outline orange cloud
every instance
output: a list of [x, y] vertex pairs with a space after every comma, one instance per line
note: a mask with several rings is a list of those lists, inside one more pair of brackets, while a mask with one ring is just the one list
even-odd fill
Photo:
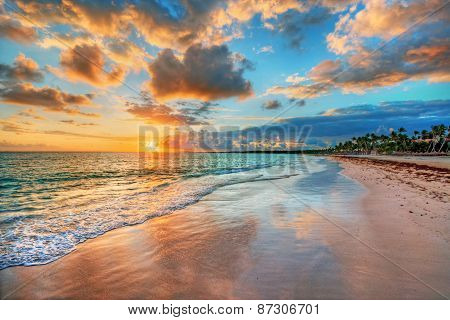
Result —
[[409, 62], [419, 64], [427, 63], [431, 62], [436, 61], [443, 67], [448, 67], [450, 64], [449, 54], [450, 50], [450, 42], [445, 43], [441, 43], [434, 45], [424, 45], [418, 48], [411, 49], [407, 51], [405, 59]]
[[315, 3], [317, 3], [323, 6], [328, 8], [334, 12], [338, 12], [343, 10], [347, 8], [349, 6], [357, 3], [361, 0], [320, 0], [320, 3], [319, 1], [315, 1]]
[[148, 60], [153, 59], [153, 56], [147, 53], [143, 48], [138, 46], [133, 42], [126, 39], [112, 38], [104, 38], [98, 37], [85, 33], [76, 34], [64, 33], [57, 33], [52, 36], [41, 39], [37, 44], [43, 48], [48, 48], [55, 47], [64, 50], [71, 48], [86, 46], [88, 47], [97, 46], [102, 53], [103, 56], [120, 65], [132, 69], [136, 72], [146, 67]]
[[208, 123], [205, 115], [210, 112], [209, 108], [211, 104], [209, 103], [200, 103], [200, 105], [194, 105], [190, 107], [185, 107], [185, 103], [180, 105], [184, 108], [178, 108], [165, 104], [159, 103], [153, 100], [149, 95], [143, 94], [141, 97], [142, 103], [127, 102], [126, 105], [128, 107], [127, 111], [136, 117], [144, 120], [148, 123], [157, 125], [162, 124], [172, 126], [195, 125], [203, 125]]
[[60, 62], [63, 74], [71, 81], [80, 81], [88, 83], [92, 85], [102, 87], [118, 85], [125, 79], [126, 71], [121, 65], [113, 65], [111, 71], [105, 71], [105, 64], [103, 54], [99, 46], [83, 44], [84, 45], [77, 45], [73, 48], [62, 52], [60, 58]]
[[306, 78], [310, 81], [286, 86], [276, 86], [267, 90], [267, 94], [283, 94], [289, 97], [302, 99], [314, 98], [327, 93], [333, 89], [340, 89], [345, 93], [356, 93], [361, 94], [372, 88], [396, 85], [401, 82], [410, 79], [414, 80], [425, 79], [431, 82], [443, 82], [450, 81], [450, 61], [448, 54], [450, 47], [450, 43], [426, 38], [420, 40], [421, 45], [417, 46], [417, 34], [414, 34], [412, 43], [408, 37], [404, 43], [395, 43], [390, 46], [386, 46], [384, 50], [372, 54], [368, 51], [363, 50], [357, 54], [349, 56], [345, 59], [334, 60], [326, 60], [311, 69]]
[[[69, 25], [78, 30], [82, 30], [98, 37], [121, 39], [125, 38], [134, 30], [150, 44], [163, 48], [169, 48], [183, 51], [194, 44], [199, 42], [208, 46], [222, 44], [235, 38], [242, 37], [241, 24], [248, 21], [254, 16], [259, 14], [262, 20], [275, 19], [280, 15], [289, 11], [306, 12], [311, 9], [313, 1], [283, 0], [236, 0], [180, 1], [177, 5], [183, 8], [183, 14], [177, 15], [165, 5], [157, 1], [94, 2], [82, 2], [67, 0], [56, 2], [47, 1], [31, 2], [23, 0], [17, 0], [17, 5], [23, 15], [32, 20], [44, 26], [55, 24]], [[313, 3], [338, 11], [345, 8], [356, 0], [339, 1], [333, 0], [320, 0]], [[21, 18], [21, 23], [28, 23], [27, 19]]]
[[72, 119], [68, 119], [66, 120], [60, 120], [61, 123], [68, 124], [80, 127], [89, 126], [95, 126], [98, 124], [90, 122], [88, 123], [81, 123], [76, 121]]
[[11, 81], [16, 81], [20, 80], [27, 81], [36, 81], [38, 82], [43, 80], [44, 76], [37, 63], [33, 60], [27, 57], [21, 53], [16, 58], [12, 66], [4, 65], [6, 64], [0, 64], [0, 78], [5, 79]]
[[81, 112], [78, 108], [79, 105], [92, 105], [92, 96], [88, 94], [86, 95], [77, 95], [71, 94], [55, 89], [48, 87], [39, 88], [35, 87], [30, 83], [17, 83], [10, 86], [0, 89], [0, 99], [3, 103], [26, 106], [36, 106], [44, 108], [46, 111], [57, 112], [61, 112], [71, 114], [78, 114], [88, 116], [96, 116], [95, 114], [85, 113]]
[[87, 33], [72, 34], [70, 33], [53, 33], [51, 36], [45, 37], [39, 40], [38, 45], [45, 49], [54, 47], [61, 49], [73, 48], [77, 45], [81, 45], [85, 44], [92, 45], [99, 41], [91, 35]]
[[433, 23], [440, 20], [448, 22], [450, 17], [449, 11], [445, 10], [425, 19], [424, 18], [445, 4], [446, 0], [413, 1], [406, 3], [399, 1], [371, 0], [366, 0], [364, 9], [360, 11], [352, 18], [350, 13], [343, 15], [336, 24], [335, 30], [327, 36], [328, 46], [331, 51], [339, 54], [343, 54], [358, 49], [362, 44], [364, 38], [378, 37], [387, 40], [404, 32], [418, 21], [421, 21], [421, 25]]
[[119, 64], [124, 65], [137, 71], [143, 68], [147, 65], [147, 59], [153, 59], [154, 57], [146, 52], [144, 49], [138, 46], [132, 42], [124, 39], [110, 39], [105, 43], [104, 49], [108, 57], [115, 62]]
[[[58, 3], [47, 1], [32, 2], [23, 0], [18, 0], [16, 3], [18, 7], [27, 18], [33, 21], [45, 26], [49, 24], [67, 24], [87, 31], [94, 34], [100, 34], [106, 36], [118, 36], [126, 31], [127, 15], [124, 11], [125, 7], [112, 4], [108, 4], [104, 2], [86, 2], [82, 3], [69, 0], [62, 0]], [[22, 19], [25, 23], [28, 19]]]
[[342, 64], [340, 60], [332, 61], [334, 60], [325, 60], [316, 66], [312, 68], [308, 74], [308, 77], [314, 81], [321, 81], [326, 80], [335, 74], [341, 71], [342, 69]]
[[152, 79], [150, 85], [150, 90], [155, 97], [159, 99], [166, 100], [180, 98], [194, 98], [206, 101], [236, 96], [240, 98], [245, 98], [252, 94], [252, 88], [250, 82], [243, 78], [243, 74], [244, 70], [250, 67], [248, 61], [241, 56], [236, 56], [231, 53], [226, 45], [205, 48], [200, 45], [194, 45], [188, 49], [181, 60], [176, 57], [172, 50], [168, 49], [161, 51], [158, 56], [149, 66], [149, 71], [152, 75]]
[[[418, 80], [423, 79], [433, 82], [445, 82], [450, 80], [450, 68], [448, 32], [444, 27], [450, 19], [449, 11], [444, 9], [429, 17], [410, 32], [403, 33], [413, 24], [443, 6], [444, 0], [420, 1], [413, 1], [409, 3], [368, 0], [365, 4], [365, 8], [354, 14], [352, 10], [341, 16], [335, 27], [335, 31], [328, 36], [328, 46], [334, 52], [342, 55], [341, 59], [324, 61], [311, 69], [305, 77], [308, 81], [291, 85], [273, 87], [268, 90], [268, 94], [284, 94], [292, 98], [313, 98], [325, 94], [334, 89], [339, 89], [346, 93], [354, 93], [363, 94], [366, 90], [378, 87], [391, 86], [406, 80]], [[379, 50], [373, 46], [382, 41], [401, 34], [403, 36], [395, 41], [387, 41]]]
[[38, 35], [33, 27], [23, 25], [20, 21], [9, 16], [4, 9], [3, 0], [0, 0], [0, 36], [20, 43], [27, 44], [33, 42], [38, 39]]
[[[61, 24], [70, 25], [79, 30], [83, 30], [97, 36], [120, 39], [127, 37], [133, 29], [142, 36], [148, 43], [163, 48], [170, 48], [184, 51], [187, 48], [199, 41], [206, 45], [218, 45], [235, 38], [243, 36], [238, 24], [250, 20], [255, 14], [261, 14], [263, 20], [273, 18], [289, 10], [306, 11], [309, 5], [296, 0], [237, 0], [226, 2], [221, 0], [199, 1], [183, 1], [179, 4], [184, 8], [184, 14], [175, 18], [172, 11], [165, 6], [156, 1], [127, 2], [123, 3], [85, 2], [78, 2], [67, 0], [61, 0], [60, 3], [42, 2], [30, 2], [22, 0], [18, 0], [17, 5], [26, 17], [45, 26], [51, 24]], [[21, 19], [25, 23], [26, 19]]]
[[17, 114], [18, 116], [30, 118], [37, 120], [44, 120], [44, 118], [43, 117], [36, 114], [35, 110], [31, 109], [27, 109], [27, 110], [22, 111]]
[[7, 38], [17, 42], [27, 44], [35, 41], [39, 38], [34, 28], [28, 27], [23, 26], [18, 22], [8, 18], [9, 17], [0, 16], [0, 37]]
[[1, 130], [7, 132], [12, 132], [18, 134], [31, 132], [29, 130], [23, 126], [19, 125], [19, 124], [8, 121], [0, 120]]
[[307, 4], [301, 2], [296, 0], [282, 0], [284, 1], [276, 0], [238, 0], [236, 1], [231, 1], [228, 6], [227, 11], [234, 18], [240, 21], [247, 21], [251, 19], [255, 14], [261, 14], [262, 19], [265, 20], [276, 17], [278, 15], [286, 12], [289, 10], [295, 10], [301, 12], [307, 11]]
[[330, 90], [331, 85], [327, 84], [317, 83], [311, 84], [304, 84], [306, 85], [295, 84], [287, 86], [276, 86], [269, 88], [266, 92], [266, 94], [281, 94], [293, 99], [309, 99], [317, 97], [326, 93]]
[[60, 148], [54, 147], [52, 147], [45, 144], [39, 143], [34, 144], [32, 143], [15, 143], [9, 142], [5, 140], [1, 140], [3, 141], [0, 141], [0, 150], [3, 151], [53, 151]]

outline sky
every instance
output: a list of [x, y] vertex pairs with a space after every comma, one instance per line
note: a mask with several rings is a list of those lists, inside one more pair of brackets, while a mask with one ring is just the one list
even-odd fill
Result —
[[[222, 137], [231, 132], [246, 133], [276, 127], [286, 130], [292, 127], [299, 132], [309, 132], [300, 146], [308, 148], [321, 148], [367, 132], [385, 133], [403, 126], [410, 131], [428, 128], [434, 124], [450, 124], [450, 5], [444, 0], [415, 1], [361, 0], [246, 0], [48, 1], [0, 0], [0, 151], [136, 151], [143, 146], [155, 150], [187, 132], [218, 131]], [[236, 148], [248, 143], [241, 136], [231, 143]], [[253, 137], [252, 148], [264, 148], [264, 144]], [[192, 149], [184, 140], [172, 148]], [[213, 148], [223, 148], [224, 144], [216, 143]]]

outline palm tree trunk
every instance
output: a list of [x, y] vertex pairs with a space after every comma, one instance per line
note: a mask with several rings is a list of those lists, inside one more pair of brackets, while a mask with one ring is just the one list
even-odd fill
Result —
[[435, 152], [436, 151], [435, 148], [437, 144], [437, 141], [435, 140], [433, 140], [433, 145], [432, 152]]
[[446, 138], [444, 136], [444, 141], [439, 149], [438, 153], [439, 152], [440, 153], [443, 147], [443, 146], [447, 144]]
[[428, 148], [427, 149], [427, 153], [431, 152], [431, 147], [433, 143], [431, 141], [430, 144]]

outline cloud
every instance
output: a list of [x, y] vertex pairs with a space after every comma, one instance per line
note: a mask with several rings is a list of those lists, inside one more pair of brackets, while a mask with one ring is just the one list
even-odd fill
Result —
[[199, 1], [185, 0], [178, 3], [168, 3], [162, 4], [156, 1], [148, 1], [133, 5], [128, 8], [128, 12], [130, 17], [130, 23], [145, 39], [149, 43], [157, 46], [161, 48], [169, 48], [183, 50], [200, 41], [207, 45], [221, 44], [241, 35], [240, 32], [232, 27], [232, 19], [227, 12], [221, 5], [224, 1], [218, 0]]
[[307, 5], [299, 1], [295, 0], [285, 0], [281, 1], [277, 0], [236, 0], [230, 2], [227, 8], [227, 12], [234, 18], [240, 21], [247, 21], [251, 19], [255, 14], [260, 14], [262, 19], [265, 20], [273, 18], [290, 10], [302, 12], [307, 10]]
[[120, 35], [127, 31], [126, 25], [129, 21], [129, 17], [125, 10], [127, 6], [111, 2], [97, 2], [93, 1], [87, 2], [78, 2], [66, 0], [57, 1], [47, 0], [30, 2], [25, 0], [19, 0], [15, 2], [22, 14], [31, 20], [42, 25], [57, 24], [69, 25], [89, 32], [95, 34], [114, 36]]
[[33, 42], [38, 39], [38, 35], [33, 27], [23, 25], [21, 22], [13, 18], [8, 15], [4, 8], [3, 0], [0, 3], [0, 37], [6, 38], [23, 44], [28, 44]]
[[175, 102], [176, 106], [179, 110], [182, 113], [188, 115], [200, 117], [205, 117], [218, 109], [219, 104], [210, 102], [205, 102], [192, 100], [186, 101], [180, 100]]
[[97, 116], [89, 113], [84, 113], [79, 110], [77, 106], [84, 105], [92, 105], [92, 96], [88, 94], [86, 95], [76, 95], [67, 93], [57, 89], [51, 88], [46, 86], [41, 88], [35, 87], [30, 83], [17, 83], [0, 89], [0, 101], [4, 103], [17, 105], [42, 107], [47, 111], [68, 113], [69, 114], [78, 114], [88, 116]]
[[[55, 47], [65, 51], [69, 48], [74, 48], [78, 46], [83, 47], [96, 47], [100, 58], [93, 55], [99, 60], [104, 60], [105, 57], [119, 65], [124, 66], [137, 72], [146, 67], [149, 60], [153, 59], [153, 56], [147, 53], [144, 48], [137, 45], [133, 42], [127, 39], [107, 37], [103, 38], [92, 35], [85, 32], [79, 33], [55, 33], [50, 37], [43, 38], [37, 44], [43, 48], [48, 48]], [[104, 61], [96, 61], [96, 63], [100, 63]], [[89, 59], [89, 54], [85, 56]]]
[[264, 46], [258, 49], [253, 49], [256, 54], [267, 53], [274, 53], [273, 47], [270, 45], [266, 45], [268, 46]]
[[[157, 47], [174, 49], [182, 51], [199, 42], [206, 46], [219, 45], [236, 38], [242, 37], [241, 25], [257, 15], [264, 21], [271, 19], [276, 19], [279, 15], [289, 12], [307, 12], [311, 7], [311, 3], [295, 0], [232, 0], [228, 1], [220, 0], [213, 0], [201, 1], [195, 0], [163, 1], [151, 0], [145, 1], [97, 2], [93, 1], [87, 2], [63, 0], [59, 2], [45, 0], [30, 3], [24, 0], [18, 0], [17, 5], [23, 15], [32, 20], [44, 26], [58, 24], [71, 26], [77, 30], [82, 30], [99, 37], [121, 39], [126, 38], [134, 31], [148, 43]], [[20, 20], [25, 23], [26, 19]], [[330, 1], [321, 1], [325, 3]]]
[[303, 77], [298, 74], [300, 73], [294, 73], [286, 78], [285, 81], [289, 83], [297, 84], [309, 80], [305, 77]]
[[304, 33], [306, 28], [311, 25], [318, 24], [326, 20], [330, 15], [329, 9], [321, 7], [313, 7], [303, 11], [297, 11], [291, 10], [284, 13], [269, 23], [270, 27], [269, 28], [275, 32], [279, 33], [288, 39], [290, 47], [298, 49], [301, 45], [304, 38]]
[[70, 47], [71, 49], [77, 45], [81, 45], [85, 44], [92, 45], [98, 42], [97, 39], [90, 34], [86, 32], [68, 32], [64, 33], [54, 32], [52, 34], [46, 37], [41, 38], [36, 44], [45, 49], [51, 48], [66, 49]]
[[[222, 5], [223, 0], [210, 0], [206, 1], [184, 0], [174, 3], [151, 0], [145, 1], [103, 2], [78, 2], [63, 0], [59, 3], [53, 3], [49, 1], [43, 1], [31, 3], [26, 1], [18, 0], [17, 5], [25, 16], [43, 25], [56, 24], [70, 25], [78, 30], [83, 30], [98, 36], [118, 39], [127, 37], [133, 29], [150, 44], [163, 48], [171, 48], [181, 50], [188, 47], [200, 39], [208, 45], [222, 43], [240, 35], [240, 32], [232, 27], [232, 18], [227, 14]], [[229, 28], [222, 28], [225, 24]]]
[[306, 105], [306, 104], [305, 100], [293, 98], [291, 98], [290, 100], [289, 98], [289, 102], [292, 103], [290, 104], [295, 106], [302, 107]]
[[320, 1], [315, 0], [314, 2], [324, 7], [328, 8], [333, 12], [337, 12], [345, 10], [345, 9], [351, 5], [357, 4], [361, 0], [318, 0]]
[[158, 99], [165, 100], [179, 98], [194, 98], [202, 100], [213, 100], [235, 96], [241, 98], [245, 98], [252, 94], [252, 87], [249, 81], [243, 79], [243, 72], [251, 66], [248, 61], [240, 56], [233, 55], [225, 45], [206, 48], [199, 45], [194, 45], [187, 50], [181, 60], [176, 57], [172, 50], [168, 49], [161, 51], [156, 58], [149, 66], [149, 71], [152, 77], [150, 88], [151, 93]]
[[91, 138], [108, 140], [115, 141], [135, 141], [137, 137], [133, 136], [127, 137], [128, 136], [124, 136], [102, 135], [88, 134], [57, 130], [47, 130], [43, 131], [36, 131], [35, 133], [39, 134], [58, 135], [73, 137]]
[[46, 151], [55, 150], [60, 149], [56, 147], [52, 147], [45, 144], [40, 143], [38, 144], [25, 144], [15, 143], [9, 142], [5, 140], [1, 140], [3, 141], [0, 141], [0, 150], [3, 151]]
[[448, 6], [436, 14], [423, 19], [427, 16], [444, 5], [448, 1], [442, 0], [418, 1], [416, 0], [407, 2], [399, 1], [371, 0], [366, 0], [364, 9], [360, 10], [352, 17], [351, 13], [343, 14], [337, 23], [334, 31], [327, 36], [328, 46], [330, 50], [338, 54], [343, 54], [359, 49], [365, 39], [372, 38], [379, 38], [386, 40], [399, 35], [418, 22], [421, 28], [440, 21], [444, 21], [448, 23], [450, 16], [450, 12]]
[[61, 70], [50, 67], [48, 69], [57, 75], [63, 74], [68, 80], [76, 82], [78, 81], [85, 82], [94, 86], [103, 87], [119, 85], [124, 80], [126, 73], [126, 69], [119, 65], [113, 65], [110, 72], [105, 71], [105, 65], [104, 56], [99, 46], [95, 45], [81, 44], [62, 52], [60, 58]]
[[[430, 82], [443, 82], [450, 81], [450, 42], [448, 38], [448, 31], [445, 27], [449, 20], [450, 14], [447, 7], [423, 21], [419, 20], [443, 5], [444, 1], [434, 0], [426, 2], [416, 1], [406, 4], [402, 2], [394, 2], [367, 0], [363, 8], [358, 12], [351, 10], [341, 16], [336, 24], [334, 32], [327, 36], [329, 50], [343, 56], [338, 59], [323, 61], [311, 69], [304, 77], [305, 82], [294, 82], [290, 85], [272, 87], [267, 90], [267, 94], [283, 94], [291, 98], [305, 99], [317, 97], [337, 89], [345, 93], [356, 93], [361, 94], [373, 88], [395, 85], [403, 81], [424, 79]], [[391, 37], [401, 35], [403, 36], [395, 41], [384, 43], [381, 50], [377, 50], [378, 46]], [[422, 21], [407, 33], [401, 34], [417, 21]]]
[[0, 37], [7, 38], [14, 41], [25, 44], [31, 43], [37, 40], [38, 36], [36, 32], [33, 28], [29, 27], [22, 26], [19, 22], [9, 19], [6, 17], [0, 16]]
[[423, 79], [433, 82], [442, 82], [450, 80], [450, 41], [446, 40], [439, 40], [432, 38], [426, 38], [418, 39], [417, 35], [413, 35], [404, 42], [386, 46], [384, 49], [373, 54], [363, 50], [359, 53], [351, 56], [343, 61], [335, 61], [335, 67], [319, 73], [311, 70], [310, 78], [315, 77], [315, 81], [325, 82], [346, 92], [362, 93], [368, 89], [378, 87], [394, 85], [406, 80], [418, 80]]
[[282, 107], [282, 104], [277, 100], [269, 100], [267, 101], [266, 101], [262, 104], [262, 108], [267, 110], [271, 110], [278, 109]]
[[0, 64], [0, 79], [3, 79], [7, 81], [20, 81], [18, 80], [27, 81], [31, 81], [38, 82], [43, 81], [44, 75], [35, 61], [27, 57], [21, 53], [16, 57], [12, 66]]
[[450, 100], [437, 100], [433, 101], [396, 101], [384, 102], [377, 105], [359, 105], [342, 108], [336, 108], [327, 110], [316, 116], [284, 119], [280, 121], [278, 125], [283, 126], [312, 126], [311, 137], [319, 141], [336, 141], [359, 135], [363, 135], [367, 133], [374, 132], [380, 134], [386, 132], [379, 132], [384, 128], [394, 128], [405, 127], [410, 133], [413, 130], [428, 128], [432, 125], [440, 123], [446, 124], [450, 122]]
[[320, 83], [310, 84], [304, 85], [296, 84], [288, 86], [276, 86], [269, 88], [266, 92], [266, 94], [281, 94], [286, 96], [290, 98], [299, 99], [309, 99], [317, 97], [328, 92], [331, 86], [325, 83], [324, 84]]
[[8, 121], [0, 120], [1, 130], [7, 132], [12, 132], [18, 134], [30, 132], [31, 131], [16, 123]]
[[124, 65], [137, 71], [143, 68], [147, 65], [147, 59], [153, 59], [154, 57], [146, 52], [145, 50], [137, 45], [131, 41], [124, 39], [117, 39], [111, 38], [106, 41], [105, 48], [105, 52], [108, 58], [119, 64]]
[[140, 97], [141, 102], [132, 102], [128, 101], [126, 104], [128, 112], [132, 114], [137, 118], [144, 119], [146, 123], [160, 125], [162, 124], [172, 126], [195, 125], [203, 125], [208, 124], [207, 118], [204, 116], [210, 112], [209, 106], [213, 105], [207, 102], [201, 103], [196, 103], [192, 104], [187, 102], [179, 102], [177, 107], [155, 101], [152, 97], [147, 94], [143, 93]]
[[[410, 134], [414, 130], [429, 129], [431, 125], [450, 123], [450, 100], [436, 100], [434, 101], [394, 101], [384, 102], [377, 105], [358, 105], [347, 107], [330, 109], [314, 116], [280, 119], [278, 123], [221, 133], [215, 138], [214, 147], [227, 150], [234, 149], [260, 149], [268, 146], [266, 138], [272, 136], [277, 141], [276, 136], [281, 137], [277, 144], [268, 144], [272, 147], [279, 148], [281, 143], [286, 143], [292, 132], [302, 133], [302, 127], [304, 133], [310, 130], [309, 136], [301, 135], [304, 145], [308, 148], [322, 147], [357, 136], [373, 132], [379, 134], [388, 134], [387, 128], [394, 128], [405, 127]], [[294, 146], [299, 148], [299, 143]]]
[[288, 97], [301, 99], [314, 98], [336, 89], [346, 93], [353, 93], [362, 94], [373, 88], [397, 85], [401, 82], [408, 80], [426, 80], [430, 82], [450, 82], [450, 43], [447, 30], [433, 26], [421, 27], [412, 33], [403, 35], [401, 39], [385, 44], [381, 50], [375, 50], [369, 46], [360, 46], [357, 52], [350, 52], [335, 60], [326, 60], [313, 67], [304, 77], [306, 81], [286, 86], [277, 86], [268, 89], [267, 93], [288, 95]]
[[76, 126], [95, 126], [98, 124], [94, 123], [90, 122], [91, 123], [81, 123], [76, 121], [72, 119], [68, 119], [66, 120], [60, 120], [61, 123], [68, 124]]
[[45, 118], [36, 114], [36, 112], [32, 109], [29, 109], [22, 111], [17, 114], [18, 116], [22, 117], [31, 118], [37, 120], [44, 120]]

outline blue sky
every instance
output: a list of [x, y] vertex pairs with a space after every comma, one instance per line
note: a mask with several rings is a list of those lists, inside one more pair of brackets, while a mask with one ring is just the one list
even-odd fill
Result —
[[[190, 126], [196, 131], [205, 125], [251, 127], [274, 123], [314, 124], [312, 135], [316, 137], [309, 145], [315, 147], [345, 139], [352, 132], [361, 133], [361, 123], [367, 123], [367, 128], [410, 126], [426, 127], [433, 123], [448, 122], [450, 66], [448, 25], [450, 10], [445, 1], [322, 0], [316, 1], [276, 0], [142, 1], [1, 1], [0, 20], [0, 150], [51, 150], [134, 151], [137, 147], [137, 132], [140, 125], [153, 125], [163, 132], [167, 126], [172, 130], [177, 127]], [[357, 116], [358, 125], [329, 111], [368, 104], [382, 110], [387, 103], [395, 107], [388, 113], [368, 113]], [[324, 139], [322, 134], [324, 113], [333, 124]], [[426, 107], [431, 105], [442, 111], [429, 116]], [[406, 104], [413, 112], [405, 116], [405, 101], [420, 102]]]

